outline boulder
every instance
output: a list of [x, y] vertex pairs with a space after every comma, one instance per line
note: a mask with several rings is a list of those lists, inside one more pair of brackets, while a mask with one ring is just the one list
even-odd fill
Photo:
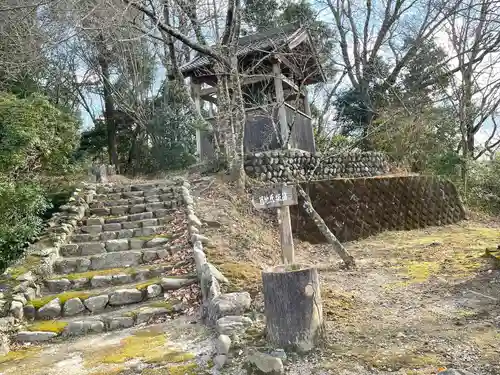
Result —
[[256, 373], [261, 374], [279, 375], [284, 373], [284, 367], [281, 359], [259, 352], [254, 352], [248, 359], [249, 367], [255, 370], [257, 370]]
[[79, 246], [79, 251], [81, 256], [93, 255], [105, 253], [105, 247], [103, 243], [81, 243]]
[[61, 306], [59, 298], [55, 298], [45, 305], [43, 306], [37, 311], [37, 315], [39, 319], [46, 320], [55, 319], [55, 318], [60, 316], [61, 312]]
[[212, 299], [209, 304], [208, 308], [208, 312], [210, 320], [215, 321], [220, 318], [225, 316], [232, 315], [239, 315], [243, 313], [250, 308], [251, 298], [248, 292], [236, 292], [234, 293], [230, 293], [222, 294]]
[[142, 301], [142, 292], [136, 289], [121, 289], [113, 292], [110, 296], [109, 300], [109, 304], [113, 306], [118, 306], [130, 304], [135, 303]]
[[154, 298], [160, 296], [162, 293], [162, 288], [161, 286], [156, 284], [152, 284], [147, 287], [147, 297], [150, 298]]
[[228, 358], [227, 359], [227, 355], [219, 354], [220, 355], [216, 355], [213, 359], [213, 362], [215, 369], [219, 370], [223, 368], [223, 367], [226, 363]]
[[71, 316], [76, 315], [84, 311], [85, 311], [85, 307], [81, 300], [78, 298], [73, 298], [66, 301], [63, 307], [63, 315], [66, 316]]
[[96, 296], [90, 297], [84, 301], [84, 304], [87, 309], [93, 313], [99, 312], [104, 310], [109, 300], [109, 299], [108, 295], [98, 295], [100, 296]]
[[248, 328], [252, 325], [252, 321], [250, 318], [241, 316], [226, 316], [217, 320], [216, 325], [216, 331], [220, 334], [231, 336], [240, 334], [244, 332]]
[[[146, 243], [146, 247], [149, 248], [159, 247], [169, 242], [169, 239], [165, 237], [158, 237], [152, 239]], [[144, 227], [143, 229], [145, 229]]]
[[215, 342], [215, 347], [218, 354], [222, 354], [224, 355], [228, 354], [231, 344], [231, 340], [229, 336], [221, 334], [222, 335], [219, 335]]

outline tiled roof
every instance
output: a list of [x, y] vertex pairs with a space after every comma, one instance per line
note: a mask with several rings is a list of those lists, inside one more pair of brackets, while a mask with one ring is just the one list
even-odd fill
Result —
[[[237, 56], [243, 56], [252, 52], [261, 50], [268, 51], [279, 47], [285, 44], [301, 33], [306, 31], [296, 23], [292, 23], [280, 27], [267, 30], [263, 32], [246, 36], [239, 38]], [[187, 63], [180, 67], [181, 72], [185, 74], [192, 71], [209, 65], [210, 61], [208, 57], [204, 55], [199, 55]]]

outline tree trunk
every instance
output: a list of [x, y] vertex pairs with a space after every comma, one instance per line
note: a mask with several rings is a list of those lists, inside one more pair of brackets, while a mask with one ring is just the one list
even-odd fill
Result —
[[112, 95], [112, 89], [110, 79], [110, 71], [106, 48], [103, 36], [99, 35], [97, 44], [97, 48], [99, 55], [98, 60], [101, 70], [103, 85], [104, 113], [106, 122], [108, 147], [109, 163], [116, 166], [115, 167], [119, 172], [117, 145], [116, 124], [114, 102]]
[[318, 273], [315, 268], [304, 268], [294, 271], [287, 271], [286, 266], [275, 267], [271, 272], [262, 272], [263, 287], [265, 307], [267, 337], [271, 344], [277, 347], [305, 352], [309, 351], [315, 347], [322, 333], [323, 323], [322, 305]]
[[305, 212], [309, 215], [320, 231], [325, 237], [328, 242], [332, 245], [334, 249], [344, 262], [347, 268], [355, 267], [355, 263], [354, 259], [340, 242], [335, 236], [329, 229], [324, 221], [318, 213], [314, 209], [308, 195], [302, 188], [298, 183], [297, 185], [297, 190], [299, 194], [302, 199], [302, 206]]

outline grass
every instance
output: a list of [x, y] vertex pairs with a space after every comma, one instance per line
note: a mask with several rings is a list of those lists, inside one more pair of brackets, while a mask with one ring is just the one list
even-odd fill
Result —
[[62, 333], [65, 328], [68, 324], [67, 322], [59, 321], [39, 321], [41, 322], [36, 322], [27, 327], [29, 331], [34, 331], [53, 332], [58, 334]]
[[217, 265], [218, 268], [223, 275], [227, 277], [231, 284], [230, 287], [231, 291], [247, 291], [252, 294], [256, 294], [261, 288], [261, 269], [254, 265], [249, 263], [222, 263]]
[[33, 300], [32, 299], [31, 303], [37, 310], [53, 300], [59, 297], [60, 304], [63, 305], [67, 301], [73, 298], [78, 298], [83, 301], [95, 295], [94, 294], [80, 291], [70, 291], [62, 293], [56, 295], [52, 295]]

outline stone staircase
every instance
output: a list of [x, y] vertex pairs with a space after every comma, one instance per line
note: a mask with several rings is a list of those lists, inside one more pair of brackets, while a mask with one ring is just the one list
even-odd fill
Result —
[[168, 318], [183, 311], [186, 306], [180, 297], [185, 291], [189, 294], [196, 294], [197, 282], [196, 272], [187, 236], [185, 214], [181, 191], [182, 186], [161, 181], [141, 184], [116, 186], [110, 185], [97, 186], [95, 194], [83, 218], [64, 244], [59, 249], [59, 255], [53, 265], [53, 274], [43, 280], [43, 286], [38, 295], [29, 297], [24, 303], [24, 316], [29, 322], [24, 329], [17, 333], [16, 338], [19, 342], [35, 342], [46, 341], [56, 337], [66, 337], [111, 331]]

